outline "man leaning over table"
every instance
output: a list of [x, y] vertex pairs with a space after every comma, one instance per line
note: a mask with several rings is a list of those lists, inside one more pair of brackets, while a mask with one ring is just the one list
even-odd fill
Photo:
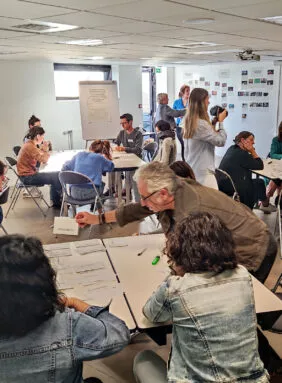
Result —
[[83, 212], [77, 214], [76, 219], [80, 226], [88, 224], [94, 224], [116, 222], [121, 226], [131, 222], [140, 220], [152, 214], [156, 213], [166, 236], [173, 230], [175, 223], [179, 222], [193, 212], [206, 212], [217, 215], [232, 233], [234, 239], [237, 258], [239, 263], [246, 267], [263, 284], [269, 274], [277, 253], [277, 243], [266, 224], [253, 213], [250, 209], [219, 191], [204, 186], [193, 180], [178, 178], [172, 170], [166, 165], [157, 161], [142, 166], [136, 171], [135, 176], [140, 196], [140, 203], [131, 203], [120, 207], [116, 210], [107, 212], [99, 216]]
[[[120, 124], [123, 129], [119, 133], [115, 142], [118, 145], [113, 149], [120, 152], [132, 153], [141, 158], [142, 158], [142, 151], [143, 137], [141, 133], [138, 128], [133, 128], [133, 115], [127, 113], [120, 116]], [[128, 180], [133, 190], [135, 201], [139, 203], [140, 199], [136, 183], [133, 179], [134, 171], [128, 172], [129, 176]]]

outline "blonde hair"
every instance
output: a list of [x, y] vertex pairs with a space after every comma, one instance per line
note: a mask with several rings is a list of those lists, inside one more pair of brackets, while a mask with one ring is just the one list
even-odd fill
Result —
[[168, 97], [168, 94], [166, 93], [159, 93], [157, 96], [157, 101], [159, 104], [163, 104], [163, 101], [165, 97]]
[[189, 108], [186, 113], [184, 118], [184, 122], [183, 137], [186, 139], [192, 138], [197, 130], [198, 124], [198, 120], [201, 119], [207, 121], [211, 126], [211, 124], [205, 103], [205, 100], [209, 95], [206, 89], [200, 88], [194, 88], [190, 95], [189, 102]]

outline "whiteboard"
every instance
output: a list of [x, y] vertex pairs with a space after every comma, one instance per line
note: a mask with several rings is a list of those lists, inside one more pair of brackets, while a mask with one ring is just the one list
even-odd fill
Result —
[[84, 140], [102, 139], [113, 138], [117, 136], [120, 129], [119, 126], [120, 122], [119, 107], [116, 81], [81, 81], [79, 84], [80, 111], [81, 117], [82, 135]]

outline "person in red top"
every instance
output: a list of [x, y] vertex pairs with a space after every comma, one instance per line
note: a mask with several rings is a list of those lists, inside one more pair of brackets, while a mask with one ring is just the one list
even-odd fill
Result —
[[31, 128], [28, 136], [29, 140], [23, 145], [18, 155], [17, 170], [22, 182], [27, 185], [41, 186], [42, 185], [51, 185], [50, 192], [50, 198], [53, 202], [53, 207], [60, 207], [61, 203], [61, 187], [58, 176], [58, 172], [50, 172], [46, 173], [42, 172], [39, 173], [36, 164], [38, 163], [45, 163], [49, 160], [48, 146], [48, 142], [44, 142], [44, 136], [45, 132], [43, 128], [39, 126], [35, 126], [34, 128]]

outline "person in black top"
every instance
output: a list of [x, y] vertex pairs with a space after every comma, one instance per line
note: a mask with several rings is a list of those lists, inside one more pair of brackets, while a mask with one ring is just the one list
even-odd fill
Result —
[[[264, 166], [262, 159], [258, 155], [255, 150], [254, 143], [254, 137], [253, 133], [246, 131], [242, 131], [234, 138], [235, 145], [232, 145], [227, 151], [220, 164], [219, 169], [226, 171], [231, 177], [234, 183], [240, 198], [240, 202], [247, 205], [251, 210], [258, 201], [261, 201], [260, 209], [266, 213], [270, 213], [276, 210], [274, 206], [269, 203], [269, 200], [266, 195], [266, 188], [263, 179], [252, 179], [252, 174], [251, 170], [262, 170]], [[222, 179], [218, 181], [219, 190], [228, 195], [234, 194], [228, 179]]]

